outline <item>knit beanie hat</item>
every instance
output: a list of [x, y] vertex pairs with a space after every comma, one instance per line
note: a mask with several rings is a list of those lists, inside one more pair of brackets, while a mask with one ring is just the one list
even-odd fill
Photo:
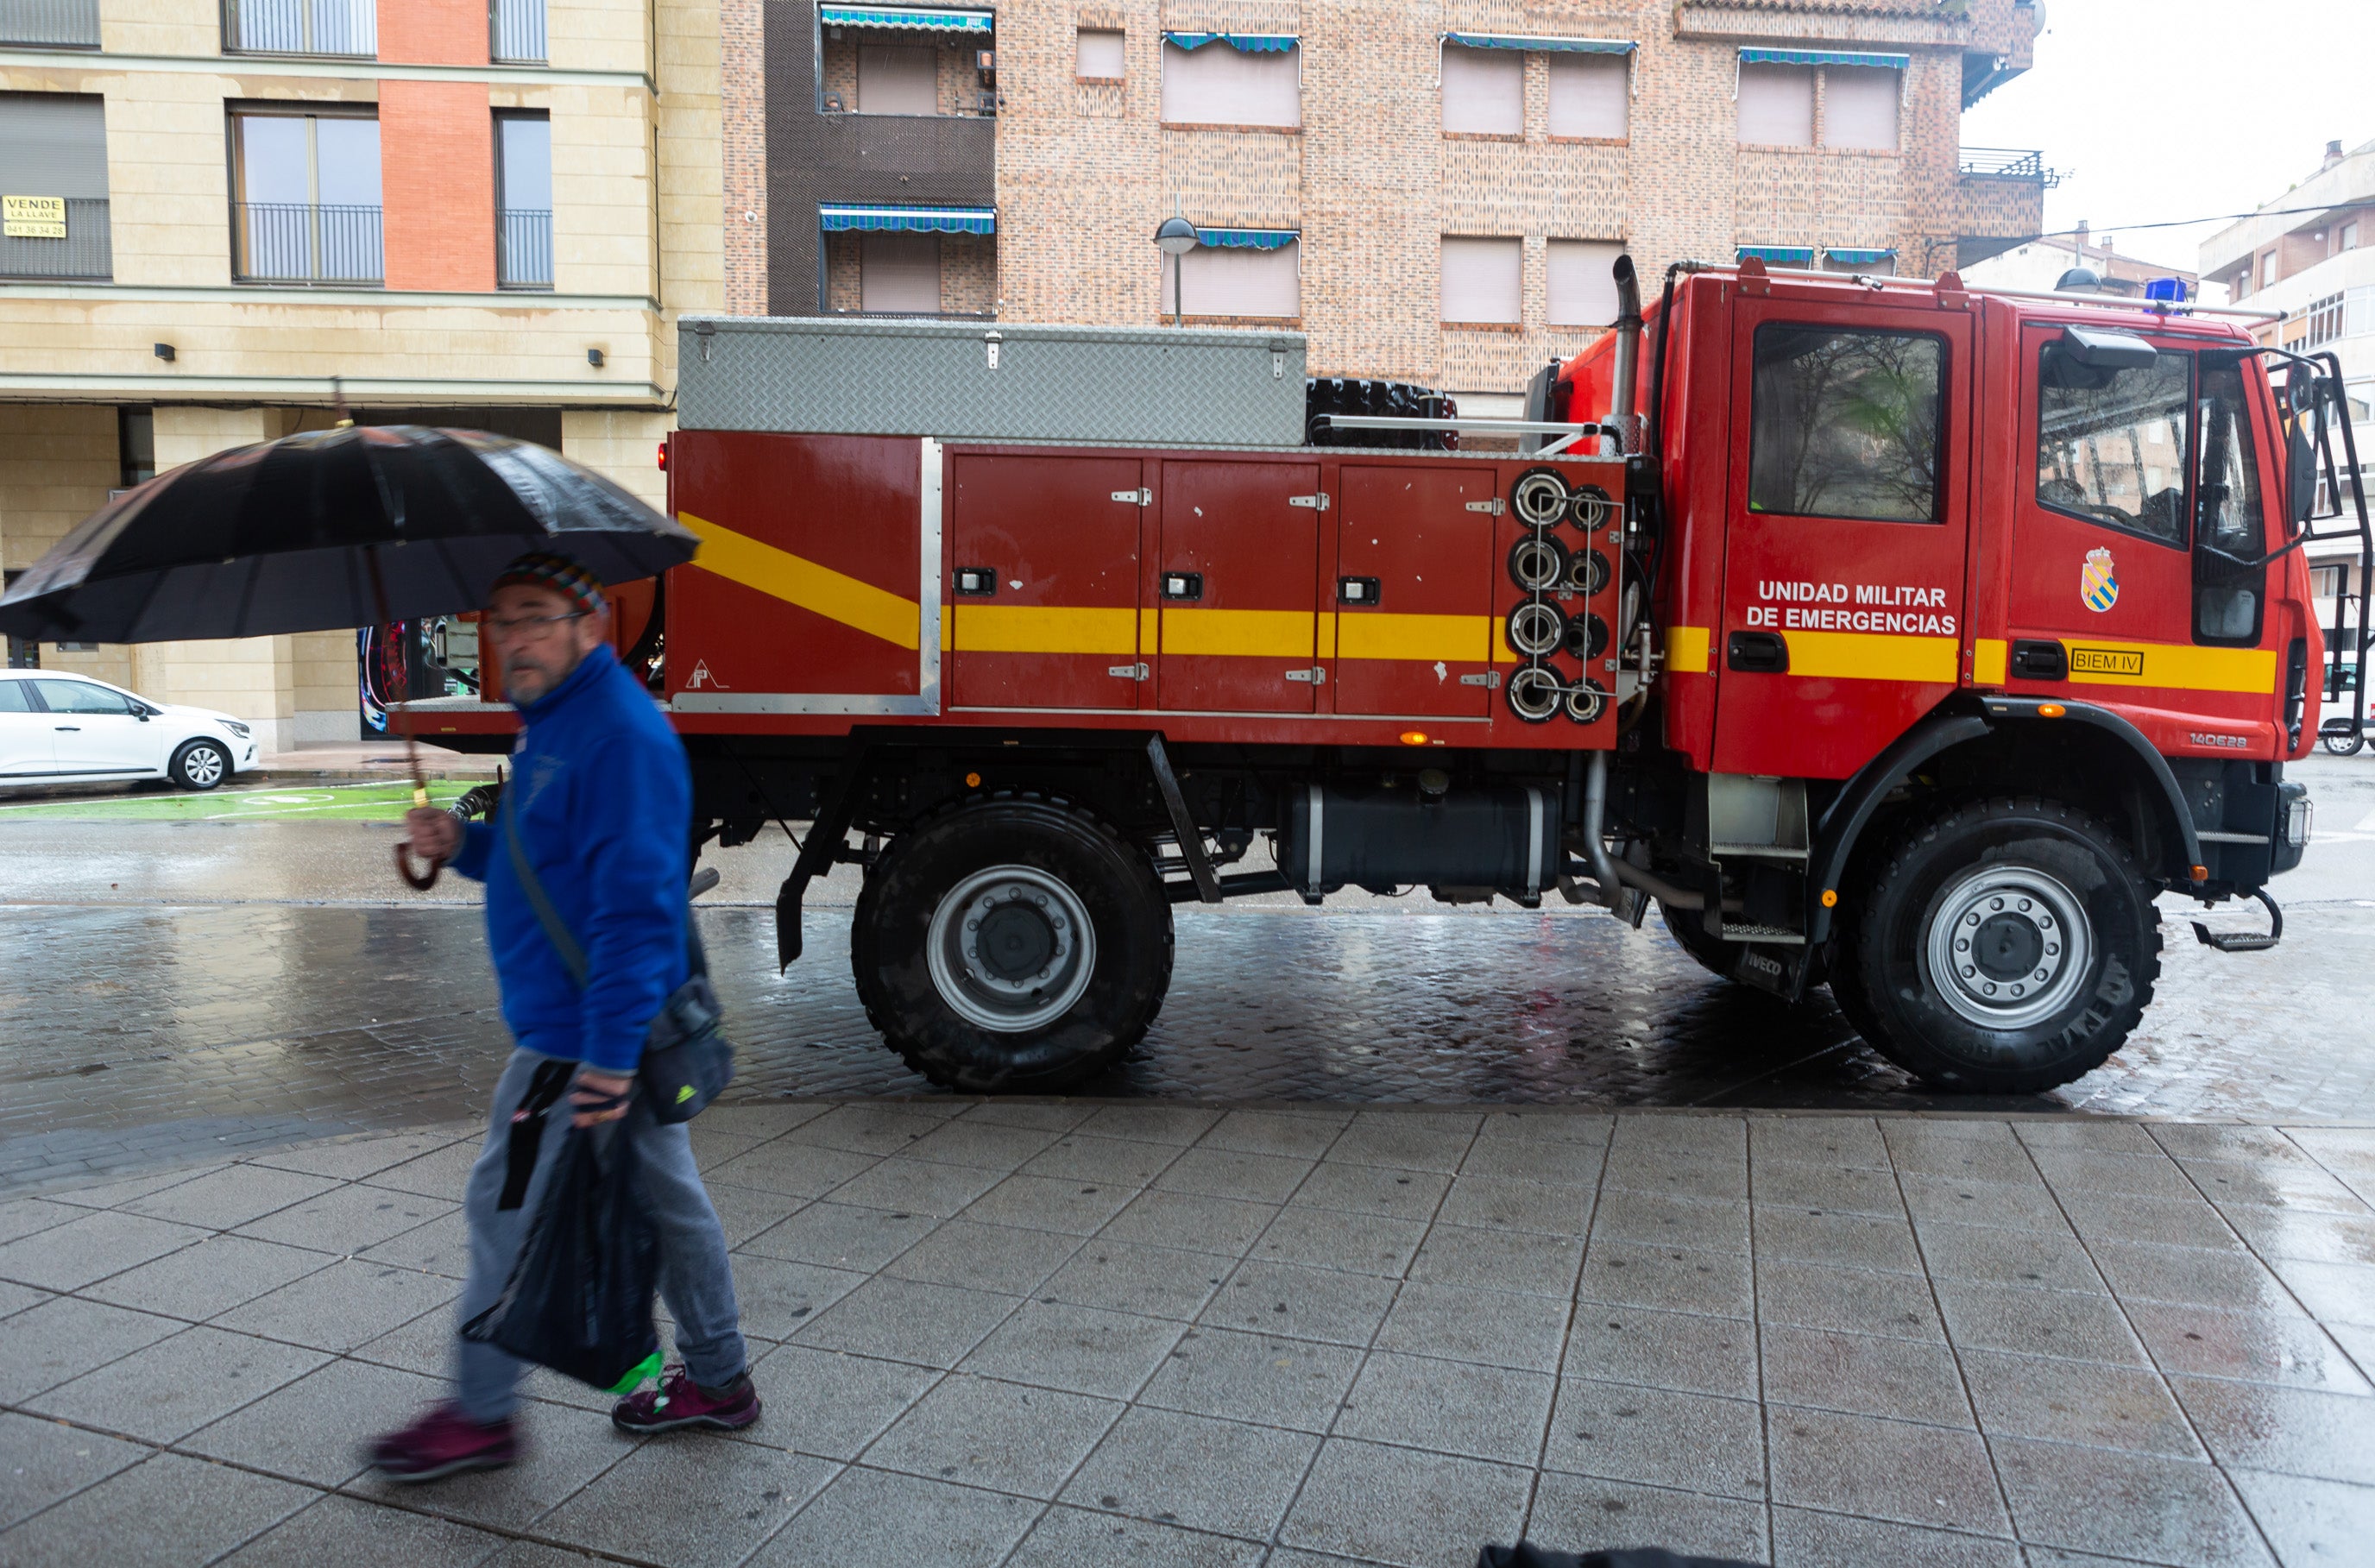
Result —
[[506, 585], [526, 585], [549, 589], [568, 598], [582, 613], [596, 614], [608, 607], [599, 580], [583, 564], [565, 555], [549, 551], [530, 551], [511, 561], [496, 578], [489, 593]]

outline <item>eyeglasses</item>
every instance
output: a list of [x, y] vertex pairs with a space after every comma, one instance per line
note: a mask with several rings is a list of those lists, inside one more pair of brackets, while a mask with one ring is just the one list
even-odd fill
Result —
[[583, 618], [590, 612], [581, 610], [550, 616], [489, 619], [481, 622], [485, 629], [502, 638], [525, 641], [541, 639], [552, 635], [556, 629], [564, 623]]

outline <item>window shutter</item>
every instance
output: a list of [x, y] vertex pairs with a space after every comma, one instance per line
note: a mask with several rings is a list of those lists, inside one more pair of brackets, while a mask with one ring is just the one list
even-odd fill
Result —
[[51, 93], [0, 93], [0, 182], [11, 195], [105, 199], [108, 195], [104, 102], [102, 97]]
[[1516, 323], [1521, 320], [1522, 241], [1516, 239], [1443, 238], [1441, 244], [1441, 320], [1449, 323]]
[[1445, 132], [1517, 136], [1522, 134], [1524, 122], [1524, 53], [1516, 50], [1479, 49], [1447, 44], [1442, 48], [1441, 73], [1442, 127]]
[[1200, 247], [1186, 255], [1184, 276], [1174, 277], [1178, 262], [1166, 256], [1162, 307], [1168, 312], [1176, 304], [1185, 314], [1288, 320], [1300, 316], [1299, 242], [1267, 250], [1240, 247]]
[[1612, 242], [1551, 240], [1547, 249], [1548, 321], [1551, 325], [1609, 326], [1615, 321], [1618, 302], [1612, 265], [1623, 250], [1621, 243]]
[[939, 239], [936, 234], [897, 231], [877, 231], [861, 234], [860, 272], [860, 310], [869, 312], [938, 313], [941, 308]]
[[1081, 78], [1103, 79], [1120, 79], [1126, 77], [1126, 34], [1120, 30], [1081, 29], [1077, 34], [1076, 75]]
[[929, 115], [938, 113], [936, 51], [928, 47], [864, 44], [858, 48], [857, 112], [876, 114]]
[[1812, 67], [1765, 64], [1743, 64], [1740, 67], [1737, 108], [1738, 139], [1743, 144], [1795, 147], [1814, 146], [1814, 72]]
[[1899, 147], [1898, 112], [1901, 72], [1891, 68], [1834, 65], [1826, 68], [1824, 88], [1824, 144], [1830, 147], [1894, 151]]
[[1245, 53], [1223, 42], [1210, 42], [1191, 52], [1166, 41], [1163, 50], [1162, 120], [1169, 124], [1272, 126], [1300, 126], [1299, 49]]
[[1566, 137], [1622, 138], [1628, 135], [1629, 64], [1625, 55], [1561, 53], [1550, 55], [1549, 135]]

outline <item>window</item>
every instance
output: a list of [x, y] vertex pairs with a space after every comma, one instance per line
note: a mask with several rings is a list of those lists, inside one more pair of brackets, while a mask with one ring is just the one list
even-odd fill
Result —
[[940, 260], [938, 234], [900, 231], [876, 231], [860, 234], [860, 309], [866, 312], [935, 314], [940, 311]]
[[7, 195], [6, 233], [0, 236], [0, 277], [64, 277], [102, 279], [112, 278], [112, 238], [103, 98], [63, 93], [0, 92], [0, 186]]
[[553, 284], [551, 165], [549, 123], [544, 113], [502, 113], [496, 116], [498, 286], [506, 289], [549, 289]]
[[235, 231], [238, 276], [245, 281], [376, 283], [383, 277], [381, 234], [381, 171], [377, 119], [351, 114], [242, 112], [233, 114]]
[[2040, 349], [2037, 500], [2048, 508], [2182, 548], [2185, 531], [2183, 510], [2187, 461], [2187, 409], [2191, 395], [2192, 358], [2184, 353], [2161, 352], [2150, 366], [2105, 371], [2080, 364], [2055, 340]]
[[1126, 33], [1117, 29], [1100, 29], [1082, 28], [1077, 33], [1076, 76], [1082, 80], [1123, 80], [1126, 76]]
[[147, 408], [122, 407], [118, 411], [119, 458], [119, 484], [127, 489], [147, 481], [156, 475], [153, 410]]
[[2309, 571], [2311, 597], [2332, 599], [2345, 593], [2348, 572], [2347, 566], [2330, 565], [2313, 567]]
[[1549, 134], [1554, 137], [1622, 139], [1628, 135], [1630, 69], [1628, 55], [1556, 52], [1549, 56]]
[[127, 715], [135, 712], [134, 703], [121, 693], [91, 682], [76, 680], [41, 679], [30, 683], [38, 689], [40, 696], [51, 713], [64, 714]]
[[[0, 679], [0, 713], [30, 713], [34, 711], [30, 699], [31, 682], [18, 679]], [[12, 636], [9, 640], [12, 654], [19, 640]], [[10, 667], [39, 667], [35, 666], [18, 666], [12, 662]]]
[[2201, 360], [2197, 402], [2200, 460], [2195, 479], [2196, 541], [2195, 638], [2200, 642], [2255, 644], [2259, 638], [2263, 570], [2239, 569], [2237, 560], [2253, 561], [2265, 548], [2254, 442], [2247, 407], [2241, 355], [2204, 352]]
[[492, 63], [543, 64], [547, 59], [547, 23], [545, 0], [490, 0], [490, 53]]
[[929, 46], [861, 43], [857, 50], [857, 99], [855, 112], [867, 114], [932, 115], [938, 113], [938, 64], [936, 51]]
[[2338, 249], [2345, 251], [2358, 248], [2359, 224], [2355, 219], [2342, 224], [2338, 230]]
[[2263, 289], [2274, 286], [2278, 280], [2278, 259], [2276, 252], [2270, 252], [2262, 260], [2260, 287]]
[[1822, 145], [1837, 148], [1895, 151], [1899, 147], [1898, 113], [1902, 72], [1888, 67], [1832, 65], [1825, 68]]
[[371, 0], [225, 0], [222, 11], [223, 49], [228, 52], [372, 58], [376, 48], [376, 8]]
[[1617, 312], [1617, 298], [1612, 265], [1624, 248], [1620, 242], [1551, 240], [1547, 247], [1548, 323], [1552, 325], [1607, 326], [1613, 324]]
[[1516, 324], [1521, 321], [1523, 248], [1519, 239], [1444, 237], [1441, 242], [1441, 320], [1455, 324]]
[[1276, 50], [1242, 50], [1224, 40], [1208, 41], [1190, 50], [1166, 38], [1163, 50], [1162, 121], [1175, 124], [1286, 127], [1300, 126], [1300, 58], [1298, 46]]
[[1744, 63], [1740, 65], [1737, 102], [1738, 139], [1742, 144], [1807, 147], [1814, 146], [1814, 70], [1809, 66]]
[[1162, 305], [1196, 316], [1284, 320], [1300, 317], [1299, 240], [1270, 247], [1200, 245], [1183, 258], [1164, 257]]
[[1441, 50], [1442, 129], [1447, 133], [1518, 136], [1523, 133], [1525, 104], [1525, 53], [1514, 50], [1473, 48], [1446, 43]]
[[1754, 342], [1749, 503], [1751, 512], [1902, 522], [1937, 522], [1943, 519], [1942, 481], [1944, 343], [1935, 336], [1770, 324], [1758, 327]]

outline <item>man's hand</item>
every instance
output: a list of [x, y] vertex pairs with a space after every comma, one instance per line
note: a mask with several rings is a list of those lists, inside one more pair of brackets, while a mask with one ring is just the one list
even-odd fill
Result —
[[415, 808], [408, 811], [405, 819], [411, 849], [416, 855], [434, 861], [450, 861], [460, 851], [464, 837], [463, 825], [447, 810], [431, 808]]
[[[573, 1080], [573, 1103], [579, 1107], [573, 1117], [573, 1126], [582, 1128], [621, 1119], [626, 1114], [625, 1099], [634, 1083], [633, 1076], [603, 1072], [581, 1066]], [[585, 1110], [582, 1107], [589, 1103], [599, 1105], [605, 1097], [617, 1096], [619, 1102], [610, 1109]]]

